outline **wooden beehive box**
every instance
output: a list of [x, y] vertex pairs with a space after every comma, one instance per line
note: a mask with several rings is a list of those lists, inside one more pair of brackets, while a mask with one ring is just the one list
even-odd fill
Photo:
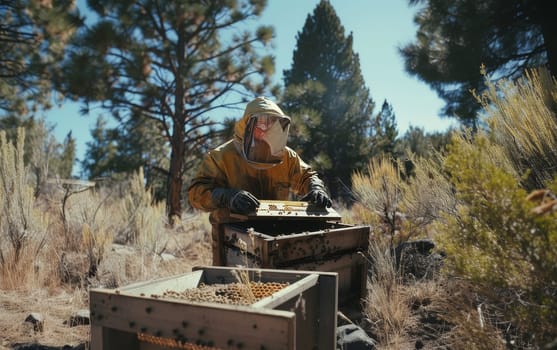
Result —
[[[170, 348], [197, 349], [336, 349], [337, 278], [337, 273], [320, 273], [309, 271], [283, 271], [267, 269], [243, 269], [227, 267], [198, 267], [188, 274], [136, 284], [116, 289], [90, 289], [91, 330], [91, 350], [140, 349], [166, 349]], [[248, 273], [251, 281], [289, 284], [271, 295], [249, 305], [232, 305], [203, 301], [193, 301], [161, 297], [165, 291], [180, 291], [205, 285], [238, 283], [233, 271]]]
[[261, 207], [252, 215], [235, 217], [241, 221], [222, 225], [222, 253], [225, 266], [235, 266], [239, 265], [275, 269], [337, 272], [339, 276], [339, 302], [341, 306], [358, 304], [365, 297], [367, 276], [367, 261], [365, 257], [368, 251], [370, 227], [342, 224], [340, 215], [332, 208], [314, 208], [305, 202], [261, 201]]

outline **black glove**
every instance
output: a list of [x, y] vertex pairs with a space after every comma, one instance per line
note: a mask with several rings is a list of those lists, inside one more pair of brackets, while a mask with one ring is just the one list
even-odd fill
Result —
[[212, 192], [212, 199], [217, 203], [219, 207], [229, 208], [231, 212], [242, 214], [247, 214], [255, 211], [259, 207], [260, 203], [256, 197], [248, 191], [226, 188], [215, 188]]
[[332, 202], [327, 193], [322, 187], [318, 186], [313, 186], [310, 190], [300, 201], [306, 201], [314, 204], [318, 206], [323, 208], [332, 206]]

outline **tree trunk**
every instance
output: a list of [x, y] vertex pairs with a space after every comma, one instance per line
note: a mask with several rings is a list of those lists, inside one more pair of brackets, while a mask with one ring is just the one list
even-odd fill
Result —
[[182, 170], [184, 159], [184, 153], [185, 147], [183, 142], [184, 134], [183, 128], [181, 123], [175, 121], [173, 128], [170, 163], [168, 178], [167, 208], [168, 212], [168, 217], [171, 224], [181, 217], [182, 210], [181, 197], [183, 183], [182, 174]]
[[553, 2], [546, 0], [540, 0], [537, 7], [538, 11], [536, 18], [541, 28], [547, 54], [547, 64], [551, 74], [553, 77], [557, 77], [557, 22], [554, 18], [553, 6]]
[[169, 222], [172, 226], [181, 219], [182, 209], [181, 202], [181, 198], [183, 182], [182, 178], [184, 163], [185, 147], [184, 143], [185, 129], [184, 94], [186, 90], [182, 74], [185, 52], [184, 28], [181, 24], [177, 31], [178, 35], [177, 44], [177, 69], [175, 72], [175, 77], [176, 89], [174, 93], [174, 107], [173, 124], [171, 144], [171, 153], [168, 180], [167, 207]]

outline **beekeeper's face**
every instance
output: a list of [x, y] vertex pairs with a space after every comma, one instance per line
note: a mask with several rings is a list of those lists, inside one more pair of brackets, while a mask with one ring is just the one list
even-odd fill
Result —
[[290, 118], [286, 116], [280, 116], [269, 114], [253, 114], [250, 118], [247, 124], [244, 140], [244, 151], [248, 160], [260, 163], [276, 163], [281, 161], [285, 146], [287, 141], [290, 123]]

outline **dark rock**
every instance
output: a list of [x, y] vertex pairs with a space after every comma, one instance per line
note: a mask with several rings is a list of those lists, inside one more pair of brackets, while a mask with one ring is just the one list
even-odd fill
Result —
[[80, 310], [75, 313], [75, 314], [71, 316], [69, 320], [64, 323], [71, 327], [82, 325], [89, 325], [90, 323], [90, 311], [88, 310]]
[[433, 241], [429, 239], [423, 239], [421, 240], [409, 241], [399, 244], [395, 249], [396, 257], [398, 262], [402, 254], [406, 251], [410, 251], [424, 255], [429, 255], [432, 249], [436, 247]]
[[29, 343], [31, 344], [14, 344], [12, 348], [14, 350], [84, 350], [88, 349], [88, 345], [87, 347], [86, 344], [80, 344], [76, 346], [72, 346], [66, 345], [58, 347], [53, 346], [49, 346], [33, 343]]
[[43, 332], [44, 330], [44, 317], [39, 313], [37, 313], [33, 312], [26, 317], [25, 322], [31, 323], [35, 332]]
[[444, 258], [443, 254], [434, 253], [433, 250], [435, 247], [434, 241], [427, 239], [413, 241], [403, 242], [394, 249], [395, 259], [397, 268], [402, 272], [405, 280], [413, 280], [425, 278], [432, 278], [441, 269]]
[[375, 349], [376, 342], [370, 337], [367, 334], [362, 328], [352, 324], [342, 326], [337, 327], [337, 350], [368, 350]]

